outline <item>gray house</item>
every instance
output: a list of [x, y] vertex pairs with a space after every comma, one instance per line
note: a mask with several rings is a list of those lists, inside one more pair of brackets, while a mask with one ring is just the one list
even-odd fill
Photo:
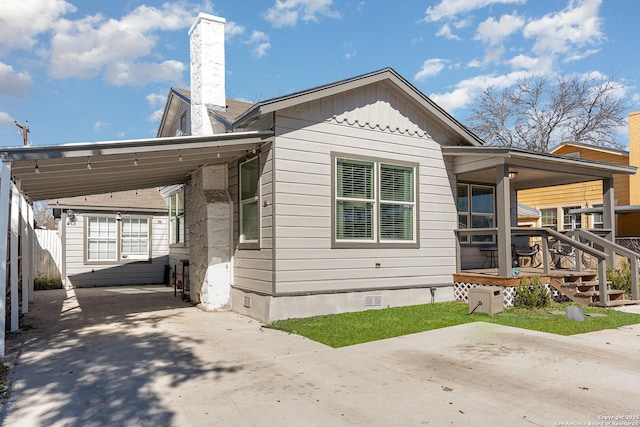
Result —
[[[482, 283], [478, 277], [460, 279], [462, 271], [483, 265], [486, 244], [496, 246], [497, 278], [512, 280], [512, 234], [547, 233], [543, 230], [517, 229], [517, 190], [557, 184], [603, 180], [603, 230], [609, 233], [605, 238], [613, 241], [614, 204], [613, 174], [634, 174], [636, 168], [528, 152], [508, 147], [484, 147], [477, 137], [392, 69], [388, 68], [250, 105], [225, 99], [224, 19], [201, 14], [191, 29], [191, 91], [171, 89], [156, 139], [1, 149], [3, 171], [0, 196], [10, 193], [6, 177], [12, 177], [28, 201], [158, 187], [168, 206], [169, 264], [172, 270], [189, 269], [191, 300], [206, 309], [230, 309], [263, 321], [419, 303], [454, 298], [454, 282], [465, 280]], [[0, 209], [8, 206], [9, 195], [0, 200]], [[62, 210], [63, 221], [70, 212]]]
[[102, 194], [48, 200], [48, 204], [57, 218], [64, 217], [58, 224], [58, 232], [62, 245], [62, 265], [59, 266], [64, 285], [74, 287], [87, 287], [121, 285], [168, 283], [168, 274], [165, 270], [168, 263], [168, 231], [169, 227], [167, 207], [157, 188]]

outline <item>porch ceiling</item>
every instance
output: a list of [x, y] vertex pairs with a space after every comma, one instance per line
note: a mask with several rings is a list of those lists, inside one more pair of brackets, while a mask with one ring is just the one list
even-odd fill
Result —
[[[259, 148], [273, 133], [268, 132], [242, 132], [194, 137], [157, 138], [138, 140], [69, 144], [54, 146], [33, 146], [0, 148], [1, 161], [11, 161], [11, 174], [23, 194], [33, 201], [165, 186], [186, 182], [192, 172], [205, 165], [227, 163]], [[36, 162], [40, 172], [36, 174]]]
[[599, 180], [613, 177], [614, 174], [631, 175], [636, 173], [635, 167], [592, 161], [581, 159], [534, 152], [506, 147], [443, 147], [444, 156], [453, 162], [453, 169], [459, 181], [464, 181], [491, 184], [497, 184], [496, 167], [503, 164], [509, 166], [509, 171], [518, 173], [510, 182], [511, 188], [518, 190]]

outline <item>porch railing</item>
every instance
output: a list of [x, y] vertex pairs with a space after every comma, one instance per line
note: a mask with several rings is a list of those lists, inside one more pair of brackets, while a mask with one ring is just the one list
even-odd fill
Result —
[[[512, 227], [510, 236], [524, 236], [540, 238], [544, 274], [549, 274], [552, 256], [551, 254], [552, 242], [562, 244], [574, 249], [576, 270], [583, 271], [582, 255], [587, 254], [593, 257], [597, 262], [600, 301], [607, 302], [607, 264], [613, 265], [616, 254], [627, 258], [630, 264], [632, 287], [632, 299], [638, 300], [640, 295], [639, 289], [638, 270], [640, 254], [608, 240], [594, 233], [609, 234], [611, 230], [601, 229], [589, 231], [585, 229], [577, 229], [563, 232], [559, 232], [549, 228]], [[476, 229], [459, 229], [455, 231], [457, 236], [457, 271], [461, 272], [461, 245], [460, 241], [462, 236], [468, 236], [467, 239], [471, 240], [471, 236], [478, 235], [490, 235], [497, 236], [498, 228], [478, 228]], [[602, 251], [593, 246], [602, 247]]]
[[[586, 242], [597, 245], [604, 248], [605, 252], [609, 254], [609, 258], [613, 261], [616, 255], [624, 257], [629, 261], [631, 276], [631, 282], [632, 300], [639, 300], [639, 293], [638, 268], [639, 264], [638, 260], [640, 254], [618, 244], [612, 242], [598, 235], [594, 232], [584, 229], [576, 229], [568, 232], [567, 234], [582, 242]], [[603, 288], [601, 285], [600, 290], [600, 298], [603, 302]], [[576, 258], [581, 259], [581, 252], [577, 249]], [[582, 263], [579, 263], [578, 268], [582, 268]], [[606, 277], [606, 268], [605, 275]]]

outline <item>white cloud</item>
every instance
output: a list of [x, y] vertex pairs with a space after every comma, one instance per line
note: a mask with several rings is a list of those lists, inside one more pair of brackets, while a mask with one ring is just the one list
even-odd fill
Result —
[[[157, 33], [188, 28], [192, 21], [195, 13], [178, 3], [165, 3], [159, 8], [140, 6], [120, 19], [107, 19], [99, 14], [73, 21], [65, 19], [59, 20], [55, 26], [55, 33], [51, 41], [51, 53], [50, 72], [53, 77], [60, 78], [72, 77], [81, 78], [94, 78], [104, 72], [105, 81], [116, 84], [134, 83], [139, 84], [155, 81], [174, 81], [179, 79], [185, 67], [176, 61], [168, 61], [153, 63], [147, 60], [139, 64], [140, 59], [151, 59], [158, 39]], [[145, 77], [140, 74], [145, 71], [149, 73]]]
[[227, 21], [225, 25], [225, 40], [227, 40], [228, 41], [232, 39], [236, 36], [243, 34], [245, 30], [245, 27], [231, 21]]
[[269, 36], [263, 32], [259, 31], [253, 31], [251, 36], [245, 43], [252, 46], [252, 51], [255, 57], [261, 58], [266, 55], [267, 51], [271, 46], [269, 40]]
[[23, 95], [26, 92], [32, 88], [32, 81], [30, 76], [28, 73], [18, 72], [10, 65], [0, 62], [0, 95], [19, 96]]
[[37, 44], [37, 36], [50, 31], [57, 20], [65, 14], [76, 11], [76, 7], [64, 0], [21, 0], [18, 4], [18, 1], [0, 1], [0, 53], [4, 53], [14, 49], [30, 49]]
[[430, 77], [433, 77], [437, 75], [443, 70], [445, 66], [448, 61], [444, 59], [438, 58], [434, 58], [425, 60], [420, 71], [413, 78], [418, 81], [423, 81]]
[[323, 16], [336, 19], [340, 17], [340, 13], [330, 8], [333, 4], [333, 0], [277, 0], [273, 6], [263, 13], [263, 17], [275, 27], [295, 26], [299, 20], [306, 22], [312, 21], [316, 22]]
[[462, 81], [456, 84], [454, 89], [448, 93], [434, 94], [430, 95], [431, 99], [450, 113], [457, 109], [461, 109], [466, 108], [473, 104], [482, 91], [489, 87], [494, 87], [497, 89], [502, 89], [511, 86], [522, 79], [532, 74], [525, 71], [517, 71], [504, 75], [497, 76], [493, 75], [479, 75]]
[[14, 119], [7, 113], [3, 111], [0, 111], [0, 127], [5, 128], [10, 128], [15, 126], [15, 119]]
[[155, 93], [151, 93], [146, 96], [146, 99], [149, 105], [153, 108], [160, 106], [164, 106], [167, 101], [167, 95], [165, 94]]
[[599, 43], [604, 37], [600, 29], [602, 20], [599, 16], [599, 8], [602, 0], [584, 0], [576, 3], [572, 1], [567, 8], [562, 11], [548, 14], [541, 18], [528, 22], [524, 28], [523, 33], [525, 37], [535, 39], [532, 51], [540, 56], [548, 53], [559, 54], [571, 53], [574, 49]]
[[528, 70], [537, 73], [551, 73], [553, 68], [554, 61], [552, 56], [546, 56], [536, 57], [520, 54], [505, 62], [515, 70]]
[[164, 112], [164, 110], [163, 109], [159, 109], [154, 111], [153, 111], [149, 118], [150, 121], [154, 123], [160, 123], [160, 122], [162, 119]]
[[455, 40], [461, 40], [461, 38], [453, 33], [449, 24], [445, 24], [436, 32], [436, 36], [440, 37], [444, 37], [448, 39]]
[[526, 0], [441, 0], [441, 2], [435, 6], [427, 8], [426, 13], [425, 21], [430, 22], [435, 22], [444, 19], [451, 19], [456, 17], [457, 15], [466, 13], [495, 4], [522, 4], [526, 3]]
[[356, 52], [355, 48], [352, 43], [345, 43], [344, 46], [344, 50], [346, 51], [343, 55], [344, 59], [349, 59], [353, 58], [356, 54]]
[[490, 17], [483, 22], [479, 24], [475, 38], [475, 39], [480, 40], [489, 45], [494, 46], [500, 44], [503, 40], [523, 27], [525, 22], [523, 18], [514, 13], [511, 15], [504, 15], [497, 21], [492, 17]]
[[105, 70], [104, 75], [104, 80], [109, 83], [119, 86], [132, 84], [135, 85], [144, 85], [151, 81], [158, 82], [174, 82], [179, 80], [187, 67], [179, 61], [169, 60], [161, 63], [151, 63], [147, 62], [141, 63], [126, 63], [122, 62], [109, 64]]
[[94, 128], [94, 130], [99, 131], [103, 128], [110, 126], [110, 123], [101, 121], [96, 121], [93, 126]]

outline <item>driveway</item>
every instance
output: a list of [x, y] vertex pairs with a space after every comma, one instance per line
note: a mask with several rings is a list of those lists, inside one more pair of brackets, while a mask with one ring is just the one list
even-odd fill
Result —
[[80, 289], [73, 291], [39, 291], [24, 324], [33, 328], [11, 336], [6, 344], [14, 364], [10, 375], [11, 393], [0, 414], [4, 426], [417, 426], [421, 425], [520, 426], [605, 425], [608, 417], [627, 416], [628, 425], [640, 425], [640, 325], [568, 337], [535, 332], [479, 322], [334, 350], [298, 336], [261, 328], [258, 321], [229, 312], [206, 313], [179, 300], [169, 287], [131, 287]]

